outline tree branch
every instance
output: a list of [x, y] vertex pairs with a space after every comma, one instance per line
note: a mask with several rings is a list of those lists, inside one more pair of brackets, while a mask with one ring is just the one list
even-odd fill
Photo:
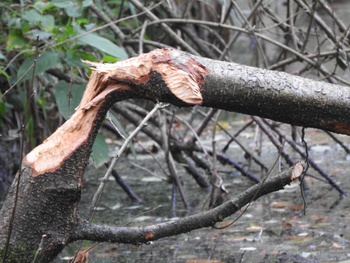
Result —
[[142, 227], [113, 227], [90, 224], [85, 221], [81, 221], [74, 230], [70, 241], [83, 240], [89, 240], [97, 242], [127, 243], [134, 244], [138, 244], [145, 243], [162, 238], [189, 232], [196, 229], [214, 226], [217, 222], [221, 222], [225, 218], [239, 211], [242, 207], [264, 195], [283, 189], [285, 185], [289, 184], [293, 181], [297, 179], [302, 175], [304, 168], [302, 162], [298, 162], [288, 170], [267, 180], [262, 184], [260, 183], [253, 186], [243, 192], [235, 198], [211, 210], [169, 222]]
[[[273, 71], [198, 57], [182, 51], [161, 49], [119, 63], [109, 64], [89, 63], [96, 71], [104, 74], [117, 82], [128, 83], [137, 94], [152, 100], [168, 102], [180, 106], [200, 105], [210, 107], [223, 109], [262, 117], [299, 126], [312, 127], [344, 134], [350, 135], [350, 109], [349, 105], [350, 89], [346, 87], [307, 79], [281, 72]], [[175, 95], [170, 97], [169, 92]]]

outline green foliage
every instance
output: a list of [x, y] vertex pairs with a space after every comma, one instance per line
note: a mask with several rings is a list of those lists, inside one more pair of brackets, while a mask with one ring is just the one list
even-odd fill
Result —
[[85, 84], [74, 84], [70, 86], [70, 84], [62, 80], [61, 80], [54, 86], [56, 102], [61, 115], [66, 119], [67, 119], [74, 113], [75, 109], [79, 104], [86, 86], [86, 82]]
[[[88, 70], [81, 60], [115, 62], [129, 58], [124, 48], [114, 44], [113, 34], [107, 29], [88, 33], [93, 29], [106, 23], [88, 12], [88, 8], [94, 2], [90, 0], [50, 0], [48, 1], [35, 1], [18, 4], [13, 1], [1, 1], [0, 6], [1, 11], [0, 18], [3, 26], [3, 33], [0, 37], [0, 78], [2, 94], [16, 83], [9, 94], [0, 100], [0, 129], [6, 129], [4, 119], [9, 120], [9, 113], [16, 111], [21, 114], [26, 108], [28, 98], [33, 98], [37, 106], [26, 111], [26, 135], [31, 146], [35, 144], [36, 131], [49, 126], [49, 121], [54, 122], [56, 126], [60, 124], [58, 120], [54, 121], [48, 112], [53, 107], [57, 107], [61, 115], [66, 119], [72, 114], [79, 103], [86, 86]], [[100, 134], [93, 149], [98, 149], [99, 153], [92, 154], [95, 165], [100, 165], [108, 159], [108, 148]], [[52, 75], [48, 70], [58, 70], [67, 76], [61, 80], [60, 75]], [[66, 78], [79, 79], [79, 83], [70, 84]], [[34, 75], [33, 87], [30, 86]], [[112, 11], [118, 14], [118, 8]], [[17, 120], [13, 119], [14, 126]], [[43, 133], [47, 136], [50, 132]], [[34, 120], [31, 116], [36, 116]]]
[[[35, 67], [34, 76], [36, 76], [48, 70], [49, 69], [56, 68], [61, 66], [60, 61], [58, 54], [52, 51], [47, 51], [41, 55], [37, 60], [36, 66]], [[35, 60], [35, 55], [26, 58], [20, 66], [18, 70], [17, 77], [19, 80], [23, 75], [22, 81], [30, 79], [33, 77], [33, 71], [34, 69], [33, 64]], [[27, 70], [30, 69], [29, 71]]]
[[[81, 100], [84, 90], [85, 92], [86, 83], [82, 84], [75, 84], [71, 85], [64, 81], [59, 81], [55, 86], [55, 96], [57, 104], [59, 110], [61, 115], [67, 119], [74, 113], [75, 109], [79, 104]], [[108, 161], [109, 157], [109, 150], [104, 138], [102, 134], [98, 134], [94, 143], [91, 155], [93, 162], [96, 167], [99, 167]]]
[[[3, 122], [2, 118], [6, 115], [6, 103], [4, 101], [0, 100], [0, 125], [4, 124], [3, 123]], [[2, 94], [0, 91], [0, 96], [2, 96]]]
[[27, 42], [25, 39], [21, 30], [14, 28], [15, 29], [10, 29], [10, 30], [7, 37], [6, 46], [6, 50], [9, 51], [16, 49], [26, 48]]
[[95, 167], [99, 167], [105, 164], [109, 159], [109, 151], [108, 146], [103, 135], [99, 133], [96, 137], [92, 150], [91, 157], [93, 161], [93, 163]]
[[[123, 126], [120, 122], [118, 118], [112, 113], [108, 112], [107, 114], [107, 118], [118, 131], [124, 138], [127, 138], [129, 135], [126, 131]], [[131, 152], [132, 153], [135, 160], [137, 159], [136, 151], [134, 145], [135, 144], [131, 141], [129, 144], [129, 145]]]
[[73, 18], [80, 17], [84, 14], [83, 13], [84, 9], [92, 4], [92, 0], [75, 1], [67, 0], [53, 0], [51, 1], [53, 5], [59, 8], [63, 8], [64, 9], [66, 14], [70, 17], [75, 17]]
[[119, 59], [120, 60], [124, 60], [128, 58], [128, 56], [124, 49], [119, 47], [118, 46], [107, 39], [99, 36], [93, 33], [92, 33], [81, 36], [79, 39], [83, 44], [89, 45], [105, 53], [115, 57]]

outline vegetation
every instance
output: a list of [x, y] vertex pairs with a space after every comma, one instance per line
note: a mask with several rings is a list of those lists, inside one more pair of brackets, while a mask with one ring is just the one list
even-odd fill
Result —
[[[300, 76], [348, 86], [347, 74], [349, 45], [348, 30], [329, 2], [321, 0], [310, 3], [304, 0], [272, 1], [268, 4], [263, 1], [232, 1], [222, 6], [219, 1], [179, 1], [141, 2], [137, 0], [105, 1], [56, 1], [29, 1], [18, 3], [11, 1], [1, 1], [0, 8], [2, 28], [0, 62], [0, 132], [1, 136], [0, 159], [0, 190], [5, 194], [19, 167], [23, 156], [49, 136], [73, 114], [81, 99], [91, 70], [82, 60], [97, 62], [117, 62], [157, 48], [178, 48], [193, 54], [218, 60], [231, 61], [261, 68], [285, 71]], [[217, 160], [235, 169], [255, 183], [260, 182], [270, 168], [261, 161], [259, 146], [264, 134], [270, 139], [288, 166], [293, 166], [295, 159], [290, 158], [283, 145], [287, 144], [294, 148], [300, 159], [307, 159], [310, 166], [342, 195], [346, 194], [345, 190], [332, 180], [331, 176], [308, 155], [303, 129], [293, 127], [291, 136], [279, 129], [278, 124], [258, 117], [243, 116], [214, 109], [207, 110], [196, 106], [190, 110], [171, 107], [158, 113], [142, 131], [149, 139], [155, 141], [155, 150], [164, 150], [164, 178], [173, 185], [180, 198], [173, 194], [172, 205], [175, 217], [178, 198], [185, 208], [190, 208], [177, 173], [176, 163], [184, 165], [200, 188], [211, 188], [210, 209], [219, 205], [226, 199], [225, 183], [217, 171]], [[134, 101], [114, 104], [103, 123], [103, 133], [118, 139], [129, 136], [127, 126], [132, 123], [136, 128], [152, 107], [148, 101]], [[91, 158], [97, 167], [114, 161], [109, 161], [108, 147], [103, 136], [98, 135]], [[261, 170], [263, 176], [254, 173], [225, 154], [233, 142], [238, 144], [250, 165]], [[239, 143], [239, 135], [250, 126], [257, 130], [257, 147], [251, 150]], [[215, 133], [219, 129], [226, 133], [231, 139], [221, 151], [215, 147]], [[140, 199], [114, 169], [114, 176], [133, 201]], [[203, 148], [201, 143], [204, 131], [212, 130], [212, 148]], [[233, 131], [228, 129], [230, 121], [238, 118], [245, 119], [244, 123]], [[335, 135], [327, 132], [346, 152], [350, 151]], [[129, 154], [137, 155], [135, 148], [131, 143]], [[90, 215], [97, 203], [92, 203]], [[95, 195], [98, 201], [101, 191]]]

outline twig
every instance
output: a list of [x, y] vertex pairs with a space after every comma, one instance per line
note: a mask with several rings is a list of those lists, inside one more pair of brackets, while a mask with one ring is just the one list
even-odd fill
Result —
[[[306, 55], [295, 50], [280, 42], [260, 33], [255, 33], [255, 36], [260, 39], [262, 39], [294, 55], [299, 59], [309, 64], [316, 69], [320, 70], [320, 71], [324, 76], [328, 77], [330, 76], [340, 82], [350, 86], [350, 82], [338, 76], [331, 73], [323, 66], [318, 63], [319, 62], [308, 58]], [[154, 24], [165, 23], [189, 23], [193, 24], [206, 25], [218, 28], [224, 28], [240, 32], [245, 33], [249, 35], [251, 32], [243, 28], [236, 26], [207, 21], [188, 19], [160, 19], [148, 23], [148, 27]]]
[[132, 162], [129, 163], [134, 166], [135, 166], [135, 167], [143, 170], [155, 177], [165, 182], [169, 181], [168, 180], [167, 178], [159, 176], [155, 173], [148, 169], [136, 163]]
[[138, 214], [134, 217], [128, 221], [128, 222], [123, 225], [124, 227], [128, 225], [136, 219], [142, 215], [149, 213], [158, 209], [162, 207], [162, 205], [158, 205], [158, 206], [147, 210], [143, 212]]
[[[248, 170], [245, 169], [239, 164], [233, 160], [227, 157], [226, 155], [222, 154], [217, 154], [217, 157], [220, 162], [224, 164], [227, 163], [228, 163], [234, 167], [237, 170], [244, 176], [248, 178], [254, 182], [257, 183], [261, 182], [260, 181], [260, 179], [258, 178]], [[209, 153], [211, 154], [210, 150]]]
[[[221, 60], [222, 59], [226, 56], [227, 53], [238, 38], [241, 32], [236, 32], [234, 36], [232, 37], [230, 41], [225, 47], [219, 59]], [[253, 16], [254, 15], [256, 11], [260, 6], [263, 2], [263, 0], [258, 0], [260, 1], [256, 2], [250, 13], [242, 25], [242, 28], [246, 26], [246, 25]], [[226, 20], [228, 15], [229, 15], [229, 12], [227, 12], [227, 14], [224, 20], [224, 21]], [[233, 1], [232, 3], [234, 3]]]
[[143, 52], [143, 42], [147, 26], [147, 19], [143, 24], [139, 39], [139, 54], [142, 54]]
[[41, 240], [41, 241], [37, 250], [35, 254], [35, 256], [32, 262], [33, 263], [35, 263], [40, 252], [43, 250], [45, 242], [48, 236], [45, 234], [43, 234]]
[[[180, 37], [165, 23], [160, 22], [161, 24], [161, 26], [166, 33], [180, 45], [192, 54], [198, 55], [200, 54], [185, 41]], [[130, 0], [131, 3], [137, 8], [145, 12], [146, 16], [152, 21], [160, 21], [158, 17], [155, 15], [140, 2], [141, 1], [135, 0]]]
[[36, 65], [42, 54], [46, 52], [46, 51], [49, 47], [53, 47], [52, 42], [53, 44], [54, 39], [61, 33], [61, 28], [53, 37], [51, 40], [44, 48], [39, 55], [38, 47], [38, 43], [39, 39], [37, 36], [37, 45], [35, 58], [32, 64], [31, 65], [16, 82], [0, 96], [0, 100], [2, 100], [5, 95], [10, 91], [27, 75], [31, 69], [33, 69], [32, 78], [31, 84], [33, 84], [35, 73], [34, 75]]
[[[259, 185], [259, 186], [256, 192], [253, 196], [251, 200], [237, 218], [228, 224], [222, 227], [218, 227], [214, 226], [215, 229], [223, 229], [228, 227], [232, 225], [236, 222], [243, 216], [250, 206], [252, 204], [253, 200], [255, 200], [257, 195], [258, 195], [260, 190], [264, 185], [279, 160], [280, 157], [283, 150], [284, 143], [283, 141], [281, 149], [279, 150], [279, 154], [269, 171], [265, 177]], [[304, 166], [300, 162], [295, 164], [296, 165], [301, 165], [302, 168]]]
[[212, 187], [211, 191], [209, 204], [209, 208], [212, 208], [217, 206], [221, 204], [224, 200], [223, 196], [228, 193], [227, 192], [223, 185], [223, 181], [221, 177], [218, 175], [217, 171], [216, 160], [217, 162], [216, 141], [216, 130], [218, 121], [220, 116], [222, 112], [222, 110], [218, 110], [216, 115], [214, 119], [214, 123], [212, 131], [212, 160], [210, 170], [210, 176], [211, 176], [210, 180]]
[[[142, 200], [130, 187], [122, 178], [119, 174], [114, 168], [111, 173], [112, 175], [115, 179], [117, 183], [124, 191], [129, 197], [132, 201], [135, 201], [141, 204]], [[107, 163], [106, 166], [108, 167]]]
[[[22, 121], [21, 130], [20, 154], [19, 158], [20, 162], [20, 167], [16, 179], [15, 196], [11, 216], [9, 219], [9, 223], [8, 232], [5, 245], [3, 252], [3, 258], [2, 262], [5, 263], [6, 261], [8, 251], [14, 223], [19, 195], [19, 191], [22, 174], [23, 168], [22, 169], [23, 164], [23, 160], [25, 140], [25, 133], [26, 127], [27, 117], [26, 113], [30, 107], [31, 99], [30, 99], [33, 94], [30, 94], [29, 98], [26, 102], [25, 112], [24, 112]], [[38, 49], [39, 41], [39, 37], [37, 37], [36, 44], [36, 54], [32, 65], [20, 79], [22, 79], [29, 71], [29, 70], [33, 68], [31, 83], [30, 84], [32, 89], [34, 81], [36, 65], [39, 57]], [[10, 89], [6, 91], [0, 99], [13, 87], [20, 81], [17, 81]]]
[[227, 217], [239, 211], [244, 206], [260, 197], [269, 193], [283, 189], [285, 185], [289, 184], [300, 176], [303, 170], [303, 164], [298, 161], [293, 167], [282, 173], [267, 179], [263, 185], [256, 184], [238, 195], [234, 198], [211, 210], [182, 218], [176, 220], [143, 227], [138, 226], [134, 227], [110, 227], [93, 224], [85, 221], [81, 221], [72, 235], [72, 241], [82, 239], [100, 242], [107, 241], [115, 243], [124, 243], [135, 244], [146, 243], [166, 237], [177, 235], [205, 227], [211, 227], [217, 222], [221, 222]]
[[[189, 205], [186, 197], [181, 183], [179, 179], [178, 174], [173, 156], [170, 147], [170, 138], [171, 134], [170, 130], [170, 126], [173, 122], [170, 123], [168, 131], [166, 131], [166, 121], [163, 117], [161, 113], [162, 112], [158, 112], [158, 116], [160, 123], [161, 137], [162, 135], [163, 144], [162, 146], [164, 151], [166, 163], [167, 163], [171, 176], [172, 182], [176, 187], [176, 188], [172, 190], [175, 191], [175, 189], [178, 189], [182, 201], [186, 209], [189, 209]], [[172, 210], [175, 211], [175, 209], [174, 205], [176, 200], [176, 195], [175, 197], [171, 199], [173, 200], [172, 204]]]
[[347, 192], [339, 185], [325, 172], [320, 167], [313, 159], [309, 157], [307, 158], [307, 155], [302, 151], [298, 145], [288, 138], [277, 129], [273, 127], [272, 128], [280, 137], [285, 139], [287, 143], [291, 145], [293, 148], [295, 150], [305, 159], [308, 159], [310, 166], [314, 169], [323, 177], [327, 180], [329, 184], [335, 188], [339, 193], [345, 196], [347, 196]]
[[350, 154], [350, 149], [340, 140], [334, 135], [330, 132], [326, 131], [324, 132], [329, 136], [338, 144], [342, 147], [347, 154]]
[[139, 125], [129, 136], [124, 142], [123, 144], [117, 153], [113, 158], [109, 167], [103, 178], [99, 187], [94, 196], [90, 205], [88, 209], [87, 216], [87, 220], [91, 220], [93, 216], [93, 212], [100, 199], [101, 198], [104, 187], [114, 167], [119, 159], [119, 158], [133, 138], [144, 126], [149, 119], [154, 115], [157, 110], [163, 107], [165, 107], [166, 106], [160, 103], [157, 103], [155, 106], [143, 120]]
[[310, 165], [309, 164], [309, 158], [308, 147], [307, 143], [305, 139], [305, 127], [302, 128], [302, 133], [301, 137], [303, 145], [304, 145], [305, 153], [305, 159], [306, 167], [303, 172], [303, 173], [299, 179], [300, 181], [300, 185], [301, 195], [303, 200], [304, 208], [304, 215], [306, 215], [306, 210], [307, 204], [305, 196], [305, 191], [304, 187], [305, 183], [304, 180]]

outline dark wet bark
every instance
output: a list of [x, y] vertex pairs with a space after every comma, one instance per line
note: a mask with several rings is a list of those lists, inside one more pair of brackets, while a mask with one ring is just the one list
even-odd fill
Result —
[[92, 224], [85, 222], [80, 222], [75, 230], [75, 234], [71, 235], [74, 240], [79, 240], [81, 239], [102, 242], [108, 240], [113, 243], [123, 243], [140, 244], [166, 237], [189, 232], [196, 229], [215, 226], [215, 224], [222, 221], [227, 217], [237, 212], [243, 207], [253, 201], [266, 194], [283, 189], [285, 185], [292, 183], [292, 174], [296, 173], [299, 176], [303, 171], [301, 163], [297, 163], [294, 167], [278, 175], [271, 177], [262, 184], [256, 184], [240, 194], [236, 198], [232, 199], [213, 209], [174, 221], [143, 227], [110, 227]]

